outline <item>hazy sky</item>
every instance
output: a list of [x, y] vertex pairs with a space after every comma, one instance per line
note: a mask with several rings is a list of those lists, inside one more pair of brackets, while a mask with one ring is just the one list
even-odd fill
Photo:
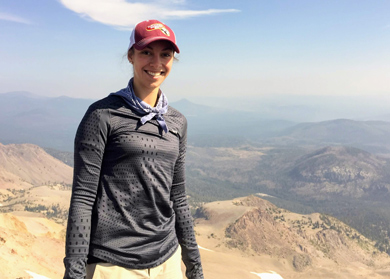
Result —
[[132, 73], [130, 65], [123, 57], [127, 49], [130, 33], [135, 23], [145, 19], [158, 19], [166, 23], [175, 31], [181, 53], [163, 87], [170, 100], [177, 100], [183, 97], [191, 99], [210, 97], [240, 96], [244, 98], [273, 94], [326, 95], [361, 95], [383, 97], [390, 95], [390, 1], [386, 0], [292, 0], [288, 1], [256, 0], [247, 1], [161, 0], [139, 2], [120, 0], [0, 0], [0, 93], [21, 90], [47, 96], [67, 96], [98, 99], [125, 86]]

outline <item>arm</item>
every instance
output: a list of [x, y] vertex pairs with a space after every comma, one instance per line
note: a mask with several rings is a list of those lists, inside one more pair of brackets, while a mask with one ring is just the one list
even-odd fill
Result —
[[87, 111], [78, 128], [75, 139], [74, 160], [74, 172], [72, 194], [69, 212], [66, 239], [66, 257], [64, 258], [65, 270], [64, 279], [84, 279], [86, 274], [86, 264], [90, 240], [92, 211], [97, 192], [101, 166], [105, 145], [107, 139], [108, 123], [108, 112], [105, 110], [99, 110], [92, 105]]
[[194, 233], [192, 217], [190, 211], [185, 190], [185, 158], [187, 134], [187, 123], [185, 122], [180, 139], [179, 156], [175, 165], [175, 168], [173, 182], [171, 193], [171, 199], [173, 202], [173, 206], [176, 216], [176, 233], [182, 249], [182, 258], [186, 268], [186, 276], [190, 279], [204, 279], [203, 274], [199, 250], [196, 241]]

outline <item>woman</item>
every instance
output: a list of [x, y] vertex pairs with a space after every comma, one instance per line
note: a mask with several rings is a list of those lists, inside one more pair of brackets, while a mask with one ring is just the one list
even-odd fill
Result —
[[191, 216], [185, 192], [185, 159], [187, 128], [187, 122], [183, 115], [168, 105], [167, 99], [160, 89], [160, 85], [170, 73], [175, 52], [179, 53], [174, 33], [169, 27], [156, 20], [149, 20], [137, 24], [132, 33], [128, 53], [128, 61], [133, 64], [134, 75], [127, 87], [91, 105], [82, 120], [76, 133], [75, 148], [74, 178], [66, 238], [65, 278], [127, 278], [181, 279], [181, 257], [185, 263], [187, 279], [201, 279], [203, 275], [199, 251], [196, 243]]

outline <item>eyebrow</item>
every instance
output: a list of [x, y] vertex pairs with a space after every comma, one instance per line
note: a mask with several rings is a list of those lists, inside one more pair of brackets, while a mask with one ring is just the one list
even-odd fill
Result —
[[[175, 50], [171, 47], [167, 47], [161, 50], [163, 51], [170, 50], [174, 51]], [[148, 45], [149, 46], [144, 47], [151, 50], [153, 50], [153, 48], [152, 48]]]

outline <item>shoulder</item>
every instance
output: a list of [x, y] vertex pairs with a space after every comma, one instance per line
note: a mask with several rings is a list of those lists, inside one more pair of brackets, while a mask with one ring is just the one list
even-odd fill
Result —
[[96, 101], [89, 106], [89, 110], [93, 110], [112, 109], [118, 108], [124, 106], [124, 102], [122, 98], [118, 96], [112, 95], [110, 95], [106, 97], [97, 101]]
[[181, 131], [181, 135], [182, 134], [186, 133], [187, 129], [187, 120], [185, 116], [180, 112], [176, 109], [170, 106], [168, 106], [168, 110], [164, 117], [169, 126], [167, 126], [171, 129], [173, 128], [179, 131]]
[[98, 122], [103, 123], [110, 123], [110, 116], [113, 110], [121, 110], [119, 109], [125, 106], [123, 100], [119, 97], [110, 95], [106, 97], [92, 103], [88, 108], [82, 120], [82, 123], [86, 122], [90, 123], [94, 123]]
[[168, 111], [166, 115], [168, 117], [172, 119], [173, 120], [181, 122], [186, 123], [187, 121], [186, 117], [179, 111], [171, 106], [168, 106]]

